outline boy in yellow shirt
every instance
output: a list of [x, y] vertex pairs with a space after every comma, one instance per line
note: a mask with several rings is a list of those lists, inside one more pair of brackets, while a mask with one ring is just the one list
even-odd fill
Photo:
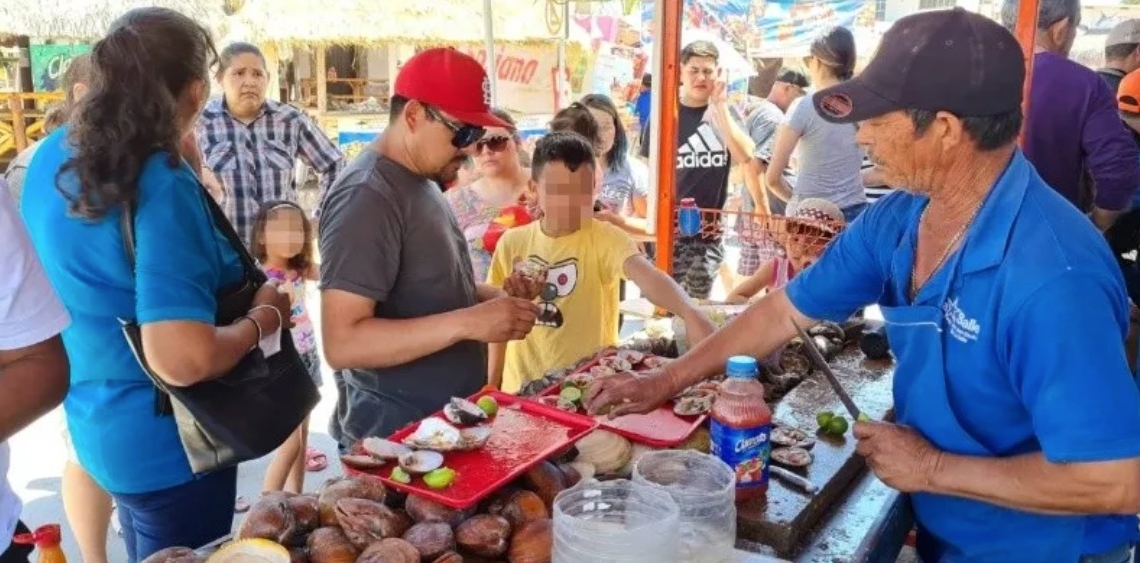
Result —
[[618, 341], [618, 285], [623, 277], [637, 284], [646, 299], [683, 319], [688, 333], [696, 342], [716, 329], [670, 276], [656, 269], [639, 251], [633, 239], [621, 229], [593, 217], [595, 161], [594, 150], [588, 140], [574, 132], [560, 131], [549, 134], [537, 142], [532, 159], [532, 177], [537, 184], [538, 204], [544, 213], [541, 220], [505, 232], [496, 249], [487, 282], [502, 287], [519, 264], [526, 264], [546, 273], [539, 295], [541, 311], [533, 331], [523, 340], [489, 346], [489, 384], [513, 393], [551, 369], [566, 366]]

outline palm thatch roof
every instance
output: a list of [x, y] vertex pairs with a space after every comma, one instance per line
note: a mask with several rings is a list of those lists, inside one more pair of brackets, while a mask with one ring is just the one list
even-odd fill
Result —
[[36, 0], [6, 0], [0, 3], [0, 35], [25, 35], [33, 38], [83, 42], [96, 40], [102, 37], [114, 20], [132, 8], [147, 6], [159, 6], [174, 9], [196, 20], [217, 34], [225, 19], [222, 0], [59, 0], [45, 2]]
[[[323, 0], [316, 2], [309, 0], [245, 0], [233, 18], [237, 20], [234, 24], [245, 29], [249, 39], [258, 43], [271, 43], [284, 46], [413, 44], [420, 45], [447, 43], [475, 43], [484, 41], [484, 0]], [[548, 0], [494, 0], [492, 13], [494, 35], [497, 42], [531, 43], [550, 41], [557, 34], [548, 30], [546, 18]]]

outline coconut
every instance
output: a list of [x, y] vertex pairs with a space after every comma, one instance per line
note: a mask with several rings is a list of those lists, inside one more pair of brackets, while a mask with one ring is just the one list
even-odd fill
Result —
[[333, 527], [324, 527], [316, 530], [309, 535], [307, 542], [307, 548], [311, 563], [354, 563], [359, 553], [358, 549], [353, 545], [339, 528]]
[[545, 503], [539, 495], [531, 491], [518, 491], [512, 495], [510, 499], [504, 507], [501, 514], [511, 525], [512, 529], [517, 530], [530, 521], [546, 519], [550, 518], [550, 513]]
[[142, 561], [142, 563], [198, 563], [205, 560], [199, 557], [193, 549], [186, 547], [169, 547], [156, 552]]
[[267, 563], [290, 563], [291, 558], [288, 549], [278, 543], [269, 540], [259, 539], [242, 540], [227, 544], [213, 554], [207, 559], [207, 563], [244, 563], [248, 561], [255, 561]]
[[407, 513], [415, 523], [435, 521], [445, 522], [450, 526], [455, 526], [472, 515], [474, 511], [468, 510], [462, 510], [451, 508], [415, 495], [408, 495], [405, 507]]
[[298, 528], [294, 511], [290, 508], [287, 498], [280, 495], [267, 495], [258, 500], [246, 515], [239, 528], [236, 536], [238, 540], [261, 538], [282, 544], [288, 544], [298, 532]]
[[511, 540], [508, 555], [509, 563], [550, 563], [552, 558], [553, 538], [553, 525], [550, 519], [530, 521], [517, 530]]
[[339, 522], [342, 530], [351, 543], [359, 549], [363, 549], [382, 539], [401, 536], [411, 524], [406, 518], [380, 503], [363, 499], [346, 498], [338, 501], [336, 507]]
[[337, 526], [339, 523], [336, 512], [336, 502], [344, 498], [360, 498], [383, 503], [386, 493], [384, 486], [378, 479], [362, 476], [349, 477], [329, 479], [321, 488], [318, 497], [321, 526]]
[[419, 551], [410, 543], [400, 538], [387, 538], [371, 545], [359, 556], [355, 563], [420, 563], [421, 559]]
[[565, 476], [557, 466], [547, 461], [543, 461], [526, 472], [522, 478], [524, 487], [536, 493], [543, 501], [548, 511], [552, 510], [554, 498], [567, 487], [565, 480]]

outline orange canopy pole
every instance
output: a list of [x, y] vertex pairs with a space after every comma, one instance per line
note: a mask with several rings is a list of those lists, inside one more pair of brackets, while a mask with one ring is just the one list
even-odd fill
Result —
[[655, 9], [659, 11], [656, 20], [661, 23], [657, 31], [657, 51], [654, 58], [655, 68], [653, 83], [653, 107], [650, 131], [657, 137], [655, 166], [657, 191], [655, 231], [657, 244], [656, 261], [657, 267], [667, 273], [671, 272], [674, 232], [678, 111], [680, 79], [680, 27], [684, 0], [657, 0]]
[[1024, 142], [1024, 131], [1027, 124], [1035, 49], [1035, 40], [1037, 31], [1039, 0], [1019, 0], [1018, 7], [1018, 15], [1014, 34], [1022, 48], [1026, 62], [1026, 72], [1023, 96], [1022, 112], [1023, 112], [1022, 142]]

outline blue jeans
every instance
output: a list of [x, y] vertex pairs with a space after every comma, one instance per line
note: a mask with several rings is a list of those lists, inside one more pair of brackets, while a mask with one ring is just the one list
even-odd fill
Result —
[[1122, 545], [1122, 546], [1104, 553], [1093, 555], [1083, 555], [1078, 563], [1129, 563], [1131, 560], [1131, 545]]
[[845, 222], [849, 225], [868, 207], [869, 203], [862, 203], [843, 208], [841, 209]]
[[135, 563], [162, 549], [177, 546], [196, 548], [213, 541], [231, 532], [236, 492], [237, 467], [207, 474], [187, 483], [160, 491], [132, 494], [114, 494], [127, 553], [127, 563]]

